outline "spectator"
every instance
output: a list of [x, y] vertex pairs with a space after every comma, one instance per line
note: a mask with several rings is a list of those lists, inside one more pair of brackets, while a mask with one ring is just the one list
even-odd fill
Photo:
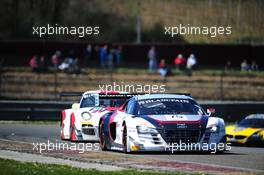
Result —
[[122, 47], [120, 44], [115, 51], [115, 55], [116, 61], [115, 61], [117, 66], [120, 66], [121, 65], [122, 57]]
[[185, 69], [186, 59], [181, 55], [183, 54], [180, 54], [175, 58], [174, 63], [176, 65], [176, 69], [179, 70], [184, 70]]
[[39, 68], [37, 60], [37, 56], [35, 54], [30, 60], [29, 64], [31, 68], [32, 72], [39, 72]]
[[232, 66], [232, 64], [230, 60], [228, 60], [225, 65], [225, 71], [227, 71], [231, 70]]
[[149, 61], [149, 72], [153, 73], [154, 72], [157, 70], [157, 60], [156, 56], [157, 57], [155, 48], [156, 47], [152, 46], [148, 53], [148, 56], [147, 54]]
[[99, 49], [99, 54], [100, 64], [101, 68], [105, 68], [105, 64], [107, 57], [107, 51], [108, 47], [109, 46], [105, 45]]
[[100, 50], [100, 46], [96, 45], [95, 45], [93, 50], [94, 52], [92, 54], [92, 58], [97, 58], [95, 59], [100, 58], [100, 53], [99, 52]]
[[110, 47], [109, 52], [107, 55], [107, 66], [109, 70], [112, 70], [113, 68], [113, 62], [115, 50], [111, 48]]
[[79, 62], [77, 57], [75, 57], [74, 51], [70, 51], [69, 56], [68, 54], [68, 58], [67, 56], [59, 67], [59, 69], [68, 73], [73, 73], [78, 74], [82, 71], [81, 70], [79, 66]]
[[81, 72], [81, 70], [79, 64], [79, 60], [76, 56], [73, 60], [72, 65], [71, 63], [69, 73], [80, 74]]
[[186, 68], [190, 70], [192, 70], [197, 64], [197, 60], [194, 54], [190, 54], [190, 55], [187, 60], [187, 63]]
[[250, 69], [250, 67], [246, 60], [242, 60], [244, 61], [241, 63], [241, 71], [249, 71]]
[[259, 69], [258, 65], [255, 60], [253, 60], [251, 66], [251, 70], [254, 71], [259, 71]]
[[41, 56], [40, 58], [40, 62], [39, 66], [40, 72], [44, 73], [48, 71], [48, 64], [46, 59], [45, 56]]
[[61, 51], [57, 50], [53, 56], [52, 54], [51, 61], [53, 66], [55, 70], [57, 70], [59, 65], [61, 61]]
[[192, 71], [195, 66], [197, 65], [197, 61], [195, 56], [193, 55], [195, 54], [190, 54], [189, 58], [188, 56], [186, 67], [187, 69], [187, 73], [190, 77], [192, 75]]
[[89, 63], [90, 58], [91, 60], [92, 54], [92, 45], [90, 44], [88, 44], [84, 51], [84, 56], [85, 66], [88, 67]]
[[161, 76], [165, 77], [169, 75], [170, 75], [170, 70], [166, 64], [166, 63], [165, 59], [161, 59], [160, 63], [159, 64], [159, 72]]
[[63, 71], [67, 71], [65, 70], [69, 69], [70, 65], [73, 61], [71, 58], [67, 57], [66, 57], [62, 63], [60, 64], [58, 68]]

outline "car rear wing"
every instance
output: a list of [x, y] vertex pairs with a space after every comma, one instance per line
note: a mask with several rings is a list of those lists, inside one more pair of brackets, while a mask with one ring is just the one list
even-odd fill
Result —
[[144, 94], [134, 93], [125, 93], [123, 94], [99, 94], [99, 97], [105, 97], [108, 98], [106, 97], [112, 98], [116, 98], [114, 97], [119, 98], [130, 98], [137, 95], [142, 95]]
[[[134, 96], [141, 95], [146, 95], [149, 93], [113, 93], [115, 94], [111, 93], [106, 94], [104, 93], [99, 93], [99, 97], [106, 98], [126, 98], [128, 99]], [[60, 101], [62, 97], [82, 97], [83, 93], [84, 92], [61, 92], [59, 98], [60, 96]], [[168, 94], [183, 95], [190, 96], [191, 98], [191, 94], [187, 93], [170, 93]], [[153, 94], [161, 94], [159, 93], [150, 93]]]
[[82, 96], [83, 92], [61, 92], [60, 95], [60, 97], [69, 97], [78, 96]]
[[[129, 93], [125, 94], [99, 94], [99, 97], [122, 97], [120, 98], [125, 97], [131, 97], [139, 95], [148, 95], [149, 93]], [[167, 93], [170, 94], [179, 95], [183, 95], [191, 97], [191, 94], [187, 93]], [[150, 93], [151, 94], [163, 94], [161, 93]]]
[[[143, 95], [145, 94], [133, 93], [119, 93], [113, 94], [111, 93], [107, 94], [103, 93], [99, 93], [99, 99], [100, 97], [103, 98], [124, 98], [128, 99], [134, 96], [139, 95]], [[63, 97], [83, 97], [81, 96], [85, 93], [81, 92], [61, 92], [59, 95], [60, 101], [62, 98]]]

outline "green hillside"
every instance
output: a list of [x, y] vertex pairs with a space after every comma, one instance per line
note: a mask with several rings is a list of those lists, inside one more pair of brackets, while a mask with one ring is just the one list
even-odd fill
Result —
[[[26, 0], [2, 0], [0, 3], [0, 13], [1, 17], [0, 26], [0, 39], [39, 39], [32, 35], [32, 26], [51, 24], [57, 24], [65, 26], [95, 25], [100, 26], [101, 32], [99, 37], [92, 37], [80, 39], [99, 42], [135, 42], [136, 38], [136, 31], [137, 17], [140, 16], [142, 28], [142, 42], [174, 42], [178, 41], [196, 43], [249, 43], [264, 44], [264, 1], [260, 0], [218, 0], [220, 1], [208, 0], [134, 0], [66, 0], [62, 1], [54, 0], [42, 0], [38, 1]], [[223, 35], [212, 38], [206, 35], [185, 35], [172, 38], [164, 35], [164, 26], [176, 26], [180, 24], [194, 26], [204, 26], [208, 27], [213, 26], [232, 26], [232, 35]], [[79, 39], [78, 37], [58, 36], [51, 36], [44, 39], [58, 40]]]

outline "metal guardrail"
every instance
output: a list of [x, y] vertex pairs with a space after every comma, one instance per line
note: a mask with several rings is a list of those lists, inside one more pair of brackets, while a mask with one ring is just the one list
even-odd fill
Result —
[[35, 121], [33, 120], [44, 121], [56, 121], [60, 120], [60, 111], [67, 108], [70, 108], [72, 103], [70, 102], [61, 102], [41, 101], [0, 101], [0, 120], [30, 120]]
[[[60, 111], [67, 108], [71, 107], [72, 102], [50, 101], [0, 101], [0, 120], [21, 120], [26, 121], [24, 120], [37, 121], [60, 121]], [[205, 109], [211, 107], [216, 109], [215, 115], [224, 118], [228, 122], [233, 122], [239, 120], [247, 115], [254, 113], [264, 113], [264, 102], [235, 102], [229, 101], [225, 102], [217, 101], [200, 101], [201, 106]]]

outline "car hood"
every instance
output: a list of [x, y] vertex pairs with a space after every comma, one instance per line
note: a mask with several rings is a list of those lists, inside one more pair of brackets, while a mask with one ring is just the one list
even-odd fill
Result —
[[149, 115], [147, 116], [158, 121], [165, 122], [193, 122], [200, 121], [202, 117], [203, 116], [197, 115]]
[[149, 122], [153, 125], [158, 128], [171, 129], [205, 129], [208, 121], [208, 116], [202, 115], [204, 116], [196, 115], [142, 115], [140, 117]]
[[235, 135], [237, 135], [250, 136], [256, 132], [258, 132], [262, 130], [263, 129], [257, 128], [243, 127], [236, 125], [230, 125], [226, 127], [226, 134]]

